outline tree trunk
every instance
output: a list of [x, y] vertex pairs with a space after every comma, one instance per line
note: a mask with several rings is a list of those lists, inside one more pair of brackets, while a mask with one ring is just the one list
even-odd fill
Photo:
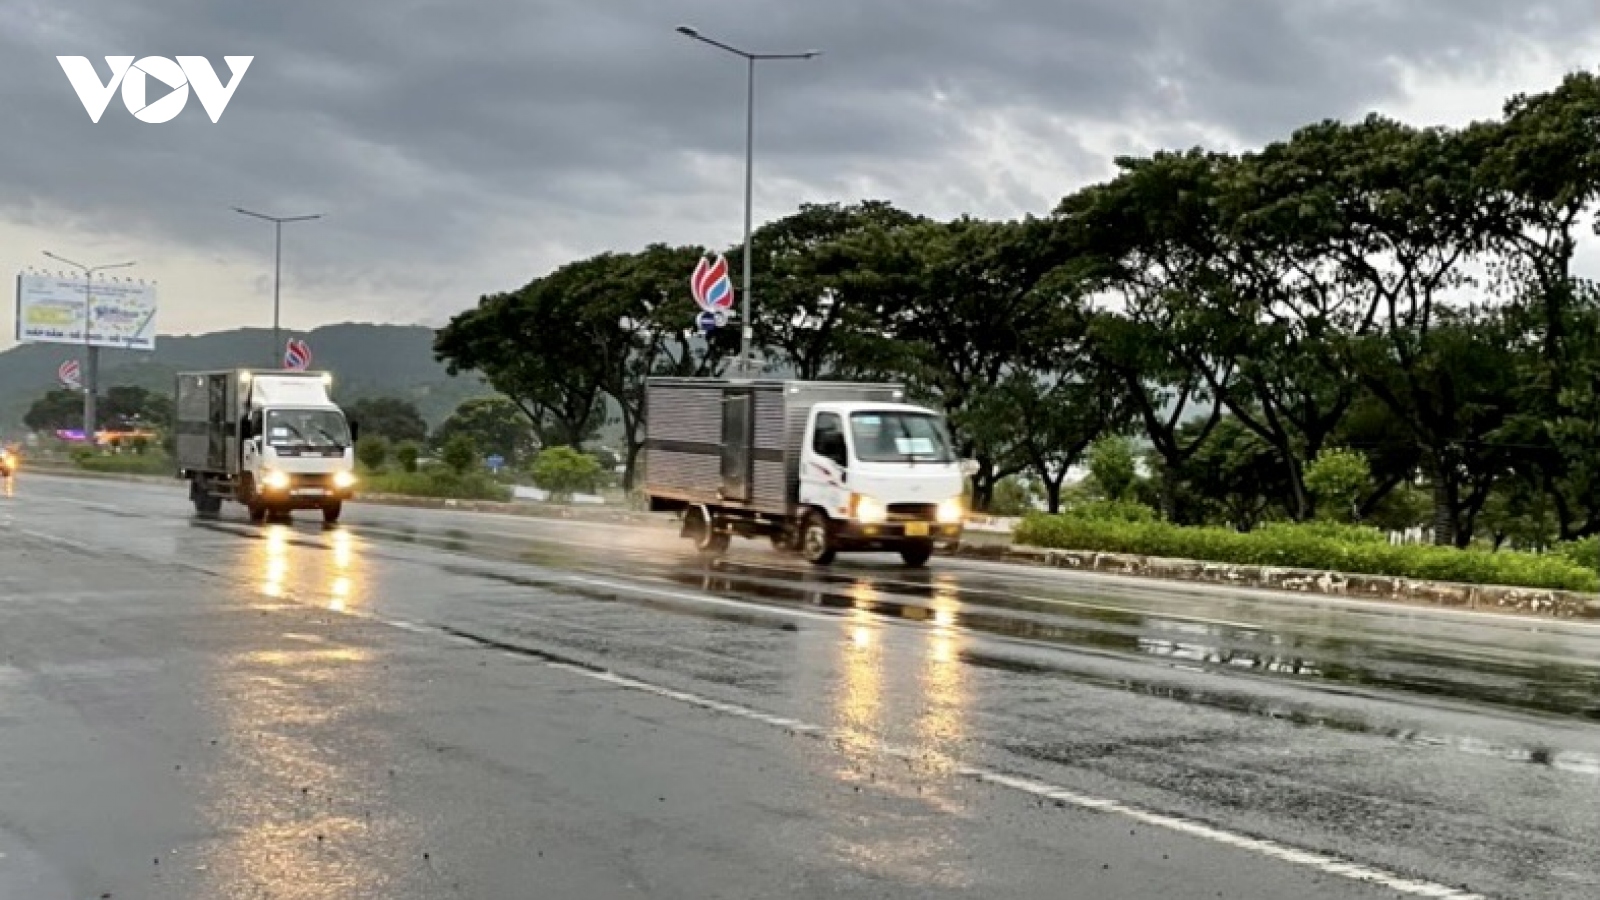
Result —
[[1432, 481], [1433, 513], [1432, 520], [1434, 534], [1433, 543], [1438, 546], [1456, 546], [1456, 532], [1450, 486], [1446, 477], [1442, 472], [1435, 472]]
[[637, 459], [643, 447], [643, 442], [629, 436], [626, 441], [624, 465], [623, 486], [624, 493], [631, 493], [634, 487], [637, 467]]
[[1061, 475], [1054, 479], [1047, 477], [1042, 479], [1046, 491], [1047, 507], [1050, 514], [1054, 515], [1060, 513], [1062, 487], [1065, 477], [1066, 468], [1063, 467]]
[[980, 458], [979, 470], [973, 475], [973, 511], [987, 513], [992, 503], [995, 478], [995, 470], [993, 465], [990, 461]]
[[1163, 468], [1163, 483], [1161, 499], [1162, 513], [1165, 519], [1172, 524], [1178, 524], [1178, 495], [1181, 476], [1176, 466], [1169, 461]]

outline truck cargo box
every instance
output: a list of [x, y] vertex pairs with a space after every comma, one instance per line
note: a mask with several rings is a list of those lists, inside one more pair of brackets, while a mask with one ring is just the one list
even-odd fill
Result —
[[238, 424], [244, 413], [239, 370], [202, 371], [178, 374], [175, 404], [177, 464], [180, 470], [236, 474], [239, 467], [240, 455]]
[[648, 379], [646, 389], [645, 491], [654, 510], [680, 508], [686, 504], [708, 503], [776, 515], [787, 515], [798, 499], [801, 441], [812, 406], [829, 401], [904, 403], [905, 391], [901, 384], [772, 380], [748, 380], [662, 377]]

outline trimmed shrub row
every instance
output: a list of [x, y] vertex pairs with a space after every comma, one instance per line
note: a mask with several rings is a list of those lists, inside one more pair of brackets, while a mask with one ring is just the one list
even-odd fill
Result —
[[512, 489], [486, 473], [478, 472], [457, 473], [443, 466], [430, 468], [416, 472], [391, 472], [365, 475], [357, 486], [357, 492], [385, 493], [409, 496], [448, 499], [469, 500], [508, 501], [512, 498]]
[[1220, 528], [1175, 526], [1156, 519], [1152, 511], [1130, 509], [1136, 504], [1088, 504], [1060, 515], [1030, 514], [1018, 525], [1013, 539], [1019, 544], [1056, 549], [1127, 554], [1234, 564], [1304, 569], [1465, 583], [1579, 591], [1600, 590], [1600, 573], [1580, 560], [1586, 554], [1600, 562], [1600, 542], [1569, 545], [1564, 551], [1542, 554], [1418, 545], [1391, 545], [1379, 529], [1329, 523], [1288, 524], [1274, 523], [1246, 533]]

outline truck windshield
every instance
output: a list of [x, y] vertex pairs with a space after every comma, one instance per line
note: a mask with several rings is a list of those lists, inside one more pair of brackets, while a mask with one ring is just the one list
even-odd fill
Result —
[[865, 462], [891, 462], [906, 461], [944, 463], [954, 462], [956, 458], [949, 435], [940, 417], [931, 414], [900, 411], [853, 412], [849, 419], [856, 457]]
[[267, 411], [264, 424], [267, 442], [274, 446], [315, 447], [341, 447], [350, 445], [348, 426], [343, 416], [339, 411], [324, 409], [275, 409]]

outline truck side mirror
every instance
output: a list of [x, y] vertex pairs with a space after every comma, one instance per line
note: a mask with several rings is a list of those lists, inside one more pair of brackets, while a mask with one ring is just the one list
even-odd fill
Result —
[[352, 445], [359, 440], [360, 428], [359, 422], [355, 421], [348, 422]]

